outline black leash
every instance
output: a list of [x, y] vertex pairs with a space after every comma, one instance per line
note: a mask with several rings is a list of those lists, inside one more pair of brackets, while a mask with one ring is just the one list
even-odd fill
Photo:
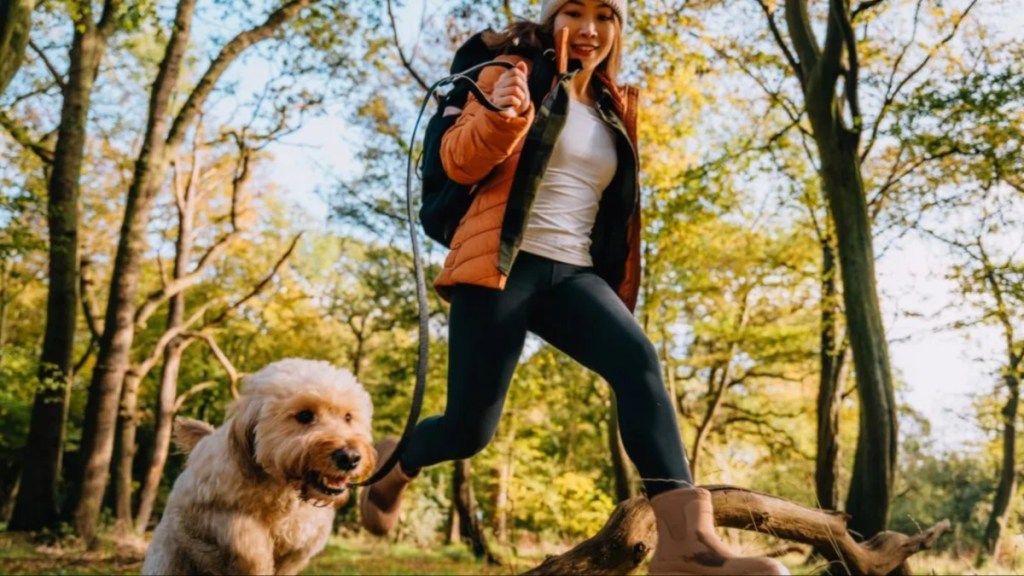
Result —
[[402, 435], [396, 448], [388, 459], [366, 481], [350, 483], [354, 486], [368, 486], [377, 482], [389, 473], [398, 462], [419, 420], [425, 389], [429, 355], [429, 318], [425, 279], [413, 206], [412, 186], [413, 162], [413, 143], [427, 105], [434, 93], [441, 87], [458, 82], [467, 82], [469, 89], [484, 107], [495, 112], [501, 112], [510, 108], [497, 106], [491, 102], [475, 82], [471, 76], [486, 67], [495, 66], [511, 69], [515, 66], [509, 62], [493, 60], [479, 64], [459, 73], [441, 79], [429, 88], [421, 105], [411, 138], [408, 156], [406, 182], [406, 212], [413, 252], [418, 306], [419, 330], [419, 346], [416, 379], [411, 408]]

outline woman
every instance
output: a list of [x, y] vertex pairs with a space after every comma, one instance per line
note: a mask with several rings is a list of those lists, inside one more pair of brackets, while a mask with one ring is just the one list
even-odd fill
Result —
[[[362, 524], [374, 534], [385, 534], [396, 524], [402, 492], [423, 466], [473, 456], [487, 445], [496, 429], [511, 378], [529, 330], [607, 379], [615, 392], [624, 446], [641, 475], [657, 521], [659, 538], [650, 573], [787, 574], [786, 568], [773, 559], [736, 557], [715, 537], [710, 493], [693, 485], [671, 401], [661, 379], [658, 356], [632, 315], [640, 278], [640, 238], [638, 164], [635, 149], [636, 90], [619, 91], [614, 82], [620, 59], [621, 31], [627, 16], [627, 0], [543, 0], [540, 24], [520, 23], [486, 40], [494, 47], [517, 53], [553, 46], [559, 74], [536, 122], [528, 85], [530, 59], [510, 54], [500, 57], [516, 65], [511, 71], [491, 66], [480, 75], [479, 85], [497, 106], [509, 106], [503, 113], [489, 111], [472, 98], [442, 141], [442, 162], [450, 179], [475, 186], [473, 203], [456, 231], [443, 270], [434, 286], [451, 302], [449, 372], [446, 412], [419, 423], [398, 465], [384, 479], [361, 494]], [[391, 438], [378, 444], [379, 460], [386, 461], [397, 443]]]

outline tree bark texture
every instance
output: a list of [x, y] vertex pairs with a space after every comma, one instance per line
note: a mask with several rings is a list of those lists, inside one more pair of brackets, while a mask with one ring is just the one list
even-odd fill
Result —
[[477, 516], [477, 506], [472, 487], [472, 469], [468, 458], [453, 462], [454, 471], [453, 476], [453, 498], [459, 521], [458, 523], [462, 538], [468, 540], [475, 556], [480, 559], [484, 559], [489, 565], [500, 565], [500, 562], [490, 549], [482, 525]]
[[0, 0], [0, 95], [2, 95], [8, 85], [20, 68], [30, 36], [32, 14], [34, 7], [34, 0]]
[[839, 427], [840, 405], [842, 396], [841, 379], [845, 357], [845, 349], [839, 336], [839, 309], [837, 299], [837, 271], [835, 263], [835, 252], [829, 235], [822, 239], [823, 262], [821, 282], [822, 295], [821, 302], [820, 376], [817, 403], [817, 450], [815, 476], [818, 505], [824, 509], [835, 510], [839, 508], [840, 494], [837, 480], [839, 472]]
[[[173, 342], [165, 349], [157, 401], [155, 419], [155, 435], [146, 475], [139, 493], [138, 508], [134, 521], [136, 533], [144, 534], [150, 522], [170, 448], [175, 410], [177, 387], [182, 356], [187, 345], [183, 340], [179, 339]], [[171, 310], [171, 318], [174, 314], [175, 305], [172, 299]]]
[[[929, 547], [951, 527], [947, 519], [911, 538], [901, 533], [883, 532], [866, 542], [856, 542], [847, 529], [848, 516], [841, 513], [805, 507], [777, 497], [728, 486], [703, 486], [712, 492], [716, 526], [758, 531], [785, 539], [808, 544], [826, 552], [826, 559], [835, 570], [855, 575], [877, 575], [909, 573], [907, 558]], [[608, 575], [629, 573], [639, 568], [657, 541], [654, 515], [646, 498], [638, 497], [619, 504], [603, 528], [594, 536], [561, 555], [550, 558], [526, 573], [530, 575], [553, 574], [583, 574]]]
[[87, 11], [76, 25], [69, 56], [69, 77], [65, 87], [55, 154], [48, 185], [49, 277], [45, 330], [39, 370], [39, 385], [34, 400], [28, 438], [24, 451], [22, 484], [9, 529], [28, 531], [57, 526], [60, 515], [58, 489], [61, 477], [67, 404], [73, 369], [74, 336], [76, 327], [78, 292], [78, 192], [86, 139], [87, 122], [95, 79], [111, 33], [116, 4], [108, 0], [98, 26]]
[[632, 473], [631, 464], [621, 439], [617, 406], [613, 398], [610, 409], [607, 440], [611, 456], [615, 485], [616, 501], [621, 502], [637, 496], [637, 492]]
[[993, 509], [986, 527], [984, 542], [987, 553], [998, 560], [1000, 553], [1000, 544], [1017, 487], [1016, 441], [1017, 433], [1016, 423], [1019, 418], [1021, 355], [1014, 355], [1011, 351], [1011, 357], [1004, 378], [1009, 397], [1002, 411], [1003, 423], [1003, 451], [999, 482], [993, 502]]

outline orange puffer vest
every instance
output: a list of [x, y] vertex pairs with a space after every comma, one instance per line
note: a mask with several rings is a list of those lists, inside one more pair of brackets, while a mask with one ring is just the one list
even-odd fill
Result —
[[[448, 288], [457, 284], [471, 284], [503, 290], [521, 241], [525, 218], [550, 153], [550, 148], [562, 126], [546, 129], [534, 125], [535, 111], [532, 104], [525, 114], [512, 119], [487, 110], [471, 95], [458, 121], [445, 135], [442, 142], [441, 157], [445, 172], [456, 182], [475, 186], [471, 192], [475, 197], [453, 236], [451, 248], [435, 286], [441, 296], [448, 300]], [[636, 120], [638, 92], [634, 87], [618, 88], [599, 73], [594, 77], [602, 83], [606, 119], [622, 138], [618, 145], [620, 173], [605, 193], [592, 237], [594, 241], [595, 271], [607, 280], [630, 310], [635, 309], [640, 281], [640, 239], [639, 169], [636, 152]], [[564, 74], [564, 63], [552, 92], [545, 100], [544, 113], [538, 124], [561, 111], [564, 119], [568, 98], [565, 90], [572, 75]], [[481, 73], [477, 84], [488, 95], [504, 70], [491, 66]], [[510, 55], [499, 58], [514, 63], [522, 61], [530, 67], [531, 61]], [[520, 166], [528, 136], [531, 140], [524, 166]], [[547, 140], [548, 148], [537, 144]], [[613, 190], [617, 183], [622, 189]], [[557, 111], [553, 115], [549, 105]]]

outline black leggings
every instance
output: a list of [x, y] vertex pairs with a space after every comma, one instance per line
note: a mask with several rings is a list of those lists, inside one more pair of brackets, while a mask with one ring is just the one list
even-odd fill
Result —
[[527, 331], [533, 332], [609, 382], [617, 403], [621, 433], [625, 449], [641, 474], [648, 497], [675, 487], [692, 487], [692, 479], [683, 450], [673, 407], [662, 380], [657, 353], [646, 335], [611, 287], [590, 268], [565, 264], [527, 253], [519, 254], [503, 291], [471, 285], [456, 285], [451, 292], [450, 340], [447, 403], [445, 414], [424, 419], [417, 427], [400, 461], [404, 470], [413, 474], [425, 465], [470, 457], [486, 447], [496, 430], [515, 367], [522, 351]]

